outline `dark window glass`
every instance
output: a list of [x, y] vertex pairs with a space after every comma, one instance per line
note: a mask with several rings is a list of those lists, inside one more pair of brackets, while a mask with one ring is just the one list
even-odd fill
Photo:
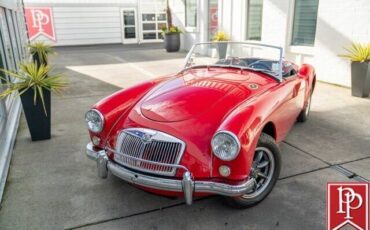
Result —
[[9, 33], [8, 29], [7, 20], [6, 18], [4, 9], [0, 8], [0, 25], [2, 44], [2, 48], [1, 46], [2, 51], [3, 59], [5, 63], [4, 64], [5, 68], [12, 70], [15, 70], [15, 60], [13, 56], [13, 51]]
[[292, 36], [292, 45], [314, 46], [315, 40], [317, 17], [318, 8], [319, 0], [296, 0], [295, 3], [294, 16]]
[[142, 21], [155, 21], [155, 14], [142, 14]]
[[143, 25], [143, 30], [156, 30], [156, 24], [154, 23], [145, 23], [141, 24]]
[[185, 0], [185, 26], [188, 27], [197, 27], [197, 0]]
[[157, 14], [157, 20], [160, 21], [166, 21], [166, 14]]
[[125, 39], [136, 38], [136, 36], [135, 27], [125, 27], [124, 30], [125, 35]]
[[263, 0], [249, 0], [248, 9], [247, 20], [247, 40], [256, 40], [261, 41], [262, 23], [262, 22]]
[[153, 40], [158, 39], [156, 37], [156, 33], [154, 32], [152, 33], [143, 33], [143, 39], [146, 40]]
[[127, 25], [133, 25], [134, 27], [135, 23], [135, 12], [133, 11], [124, 11], [124, 16], [123, 14], [124, 19], [124, 23], [127, 27]]
[[6, 8], [5, 13], [7, 20], [7, 25], [10, 37], [11, 45], [12, 49], [11, 52], [13, 53], [14, 63], [16, 64], [16, 68], [17, 68], [20, 61], [20, 58], [18, 48], [19, 47], [17, 41], [16, 35], [15, 33], [13, 20], [11, 11], [8, 8], [7, 10]]

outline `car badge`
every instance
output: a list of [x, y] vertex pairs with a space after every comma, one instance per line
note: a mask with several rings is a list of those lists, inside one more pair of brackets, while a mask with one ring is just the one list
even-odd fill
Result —
[[141, 137], [141, 139], [146, 145], [146, 143], [150, 143], [151, 142], [151, 138], [152, 136], [150, 134], [144, 133], [143, 134]]
[[249, 88], [253, 90], [254, 90], [258, 89], [258, 85], [253, 83], [251, 84], [249, 84]]

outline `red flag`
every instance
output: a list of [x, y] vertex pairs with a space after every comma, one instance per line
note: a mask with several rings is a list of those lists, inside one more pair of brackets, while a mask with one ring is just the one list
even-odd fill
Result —
[[29, 35], [29, 40], [33, 40], [40, 35], [43, 35], [48, 38], [54, 41], [56, 41], [53, 18], [52, 9], [51, 7], [26, 7], [25, 10], [25, 14]]

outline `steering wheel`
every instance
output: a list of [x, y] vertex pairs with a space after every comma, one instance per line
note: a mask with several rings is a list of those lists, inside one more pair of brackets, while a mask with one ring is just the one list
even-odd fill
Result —
[[230, 56], [226, 59], [230, 59], [232, 65], [242, 66], [246, 67], [248, 66], [247, 62], [246, 62], [243, 60], [237, 57], [234, 57]]
[[257, 61], [256, 61], [248, 65], [247, 67], [250, 67], [256, 69], [262, 69], [266, 70], [271, 71], [271, 70], [270, 66], [266, 64], [261, 62], [262, 61], [264, 60], [259, 60]]

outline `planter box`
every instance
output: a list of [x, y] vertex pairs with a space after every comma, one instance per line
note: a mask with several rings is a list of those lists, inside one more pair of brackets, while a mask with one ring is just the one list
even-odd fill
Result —
[[351, 75], [352, 87], [351, 85], [352, 92], [352, 96], [359, 97], [368, 97], [370, 92], [370, 71], [369, 67], [370, 67], [369, 62], [352, 62], [351, 65]]
[[166, 34], [164, 38], [164, 42], [165, 48], [167, 52], [175, 52], [179, 51], [180, 47], [180, 34], [178, 33], [173, 33], [171, 34]]
[[21, 95], [21, 100], [26, 119], [29, 129], [31, 136], [32, 141], [36, 141], [41, 140], [50, 139], [51, 135], [51, 118], [50, 120], [51, 114], [51, 98], [50, 91], [46, 90], [43, 91], [46, 110], [47, 114], [45, 113], [42, 102], [39, 96], [37, 97], [36, 106], [34, 100], [34, 89], [30, 89]]
[[47, 63], [46, 61], [41, 62], [40, 58], [39, 57], [38, 53], [34, 53], [32, 56], [33, 62], [35, 62], [38, 68], [39, 68], [41, 64], [44, 64], [46, 67]]

